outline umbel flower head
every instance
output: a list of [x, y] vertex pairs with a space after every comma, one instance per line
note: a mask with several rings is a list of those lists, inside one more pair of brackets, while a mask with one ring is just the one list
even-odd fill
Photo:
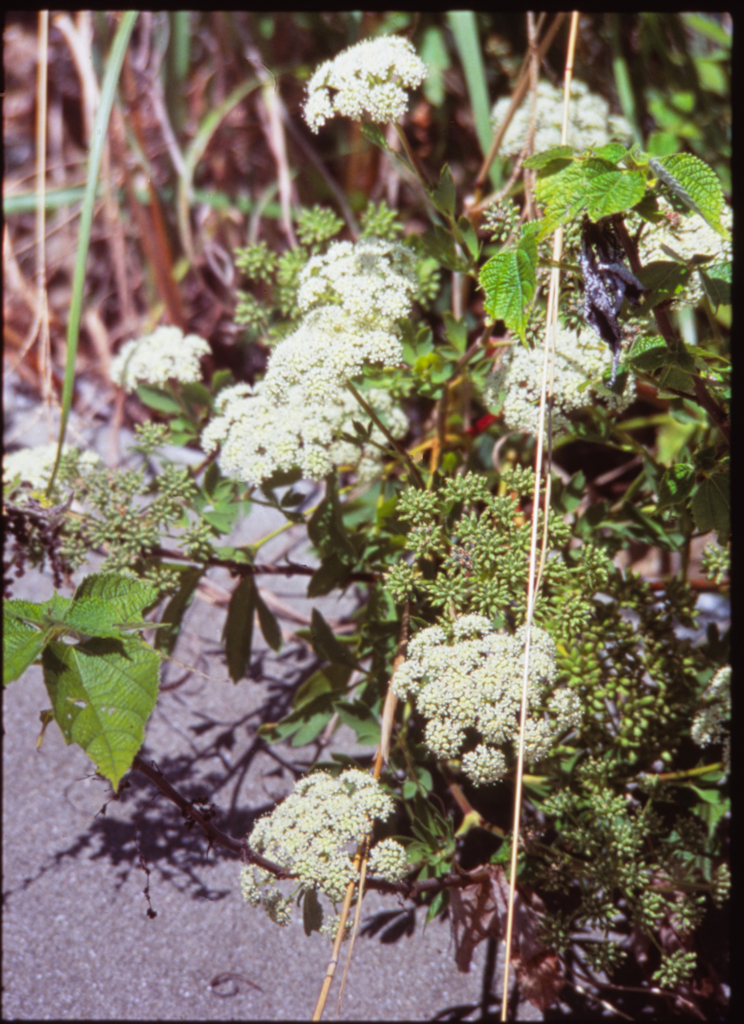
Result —
[[210, 349], [206, 340], [194, 334], [184, 335], [180, 328], [172, 326], [161, 326], [148, 335], [126, 342], [111, 363], [111, 379], [128, 391], [134, 391], [139, 384], [163, 385], [171, 378], [185, 384], [202, 380], [199, 358], [209, 353]]
[[[559, 326], [556, 333], [554, 400], [552, 419], [553, 437], [571, 432], [571, 424], [567, 414], [596, 405], [598, 395], [585, 383], [602, 376], [608, 367], [607, 347], [591, 330], [584, 330], [579, 334]], [[537, 435], [543, 360], [543, 346], [530, 349], [516, 342], [504, 357], [501, 365], [487, 376], [483, 391], [483, 401], [491, 411], [502, 411], [506, 424], [513, 430], [523, 430]], [[609, 410], [619, 412], [628, 407], [635, 399], [635, 380], [630, 378], [622, 395], [603, 390], [602, 399]]]
[[[417, 290], [414, 254], [396, 241], [363, 240], [354, 244], [346, 242], [333, 244], [324, 255], [311, 259], [300, 276], [298, 303], [305, 315], [293, 333], [281, 340], [272, 353], [265, 379], [254, 387], [240, 384], [221, 393], [216, 402], [217, 415], [202, 433], [202, 448], [209, 453], [221, 442], [220, 464], [224, 472], [251, 483], [260, 483], [277, 470], [299, 466], [307, 479], [320, 480], [338, 464], [350, 461], [349, 445], [339, 448], [341, 432], [353, 433], [352, 419], [365, 423], [369, 420], [346, 390], [346, 384], [370, 364], [389, 366], [399, 363], [403, 355], [396, 322], [410, 307]], [[394, 436], [402, 436], [408, 424], [382, 392], [370, 392], [369, 401]], [[373, 445], [361, 450], [365, 476], [369, 475]], [[379, 444], [385, 443], [378, 428], [370, 439]]]
[[[573, 79], [570, 88], [571, 101], [569, 113], [568, 145], [581, 150], [606, 144], [614, 138], [623, 139], [631, 134], [630, 126], [624, 116], [611, 114], [608, 103], [600, 96], [590, 92], [584, 82]], [[563, 116], [563, 90], [554, 86], [546, 80], [540, 80], [537, 89], [536, 124], [534, 139], [534, 151], [538, 153], [561, 144]], [[527, 138], [531, 109], [530, 98], [528, 94], [507, 128], [501, 147], [503, 153], [510, 156], [519, 154]], [[499, 127], [511, 102], [510, 97], [503, 97], [493, 106], [491, 118], [496, 131]]]
[[[342, 902], [348, 883], [354, 879], [353, 859], [358, 845], [375, 820], [387, 820], [394, 808], [393, 801], [372, 776], [360, 770], [349, 769], [334, 777], [324, 772], [315, 772], [297, 782], [293, 792], [268, 816], [258, 821], [249, 837], [251, 848], [288, 868], [299, 882], [302, 891], [315, 890], [324, 894], [334, 903]], [[262, 904], [271, 918], [281, 924], [289, 923], [292, 897], [285, 899], [277, 888], [273, 876], [261, 868], [246, 865], [241, 872], [241, 885], [244, 898], [253, 905]], [[370, 861], [370, 872], [392, 881], [401, 877], [407, 870], [406, 854], [400, 844], [388, 838], [374, 847]]]
[[[499, 779], [507, 770], [505, 748], [515, 749], [519, 732], [519, 711], [521, 706], [525, 632], [523, 626], [512, 636], [496, 632], [487, 617], [466, 614], [454, 620], [451, 640], [443, 627], [435, 626], [422, 630], [409, 642], [407, 659], [392, 678], [393, 691], [402, 699], [412, 697], [420, 714], [426, 719], [425, 741], [439, 759], [462, 757], [462, 770], [479, 786]], [[581, 719], [581, 705], [575, 694], [567, 690], [554, 691], [556, 646], [547, 632], [534, 626], [531, 633], [531, 651], [525, 755], [529, 762], [545, 756], [567, 729], [578, 726]], [[474, 748], [464, 751], [474, 733], [479, 739]]]
[[[313, 389], [292, 383], [282, 390], [282, 400], [279, 405], [267, 392], [264, 381], [254, 386], [240, 384], [220, 391], [215, 403], [217, 414], [202, 432], [201, 445], [207, 454], [221, 444], [220, 465], [226, 475], [252, 483], [260, 483], [277, 470], [288, 470], [298, 465], [306, 479], [320, 480], [337, 466], [354, 469], [359, 480], [372, 479], [379, 465], [379, 451], [373, 443], [357, 446], [341, 440], [341, 433], [354, 434], [353, 419], [367, 426], [369, 418], [349, 392], [333, 386], [328, 395], [309, 400], [308, 395]], [[366, 394], [367, 400], [395, 437], [404, 436], [409, 422], [387, 392], [376, 390]], [[384, 446], [386, 439], [375, 425], [369, 441]]]
[[405, 87], [414, 89], [423, 82], [427, 74], [426, 66], [419, 58], [409, 41], [397, 36], [387, 36], [361, 42], [341, 52], [336, 58], [321, 65], [314, 73], [308, 84], [308, 94], [304, 109], [304, 118], [314, 133], [328, 120], [338, 114], [357, 120], [367, 120], [380, 123], [399, 121], [407, 109], [408, 98]]
[[[3, 482], [8, 485], [19, 475], [22, 482], [30, 485], [33, 490], [42, 490], [47, 487], [56, 458], [58, 445], [54, 442], [48, 444], [31, 448], [25, 448], [3, 455]], [[63, 444], [63, 465], [66, 460], [69, 471], [84, 474], [100, 466], [100, 457], [90, 450], [82, 450]], [[21, 491], [14, 500], [23, 502], [25, 496]], [[59, 496], [59, 481], [55, 495]]]

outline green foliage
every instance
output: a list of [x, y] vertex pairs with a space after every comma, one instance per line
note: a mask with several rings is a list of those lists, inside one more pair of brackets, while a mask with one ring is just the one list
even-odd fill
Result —
[[159, 657], [147, 644], [130, 633], [160, 624], [141, 621], [143, 610], [154, 603], [157, 593], [153, 587], [131, 578], [118, 575], [97, 574], [86, 577], [71, 600], [56, 594], [48, 602], [6, 601], [4, 605], [4, 685], [19, 677], [31, 663], [41, 658], [46, 688], [52, 705], [51, 713], [68, 743], [78, 743], [96, 764], [98, 770], [116, 788], [142, 744], [145, 725], [156, 703], [159, 684]]
[[[159, 653], [171, 653], [201, 578], [210, 565], [226, 566], [235, 578], [222, 636], [229, 675], [236, 684], [250, 674], [256, 623], [271, 650], [282, 649], [282, 628], [260, 593], [258, 547], [218, 546], [249, 507], [247, 496], [304, 529], [318, 561], [306, 588], [310, 599], [355, 589], [360, 598], [350, 629], [341, 631], [313, 606], [308, 629], [295, 631], [315, 659], [284, 718], [258, 728], [263, 741], [298, 748], [329, 737], [335, 722], [351, 727], [360, 746], [380, 744], [382, 707], [403, 637], [437, 625], [448, 645], [463, 615], [481, 615], [510, 638], [525, 624], [533, 515], [541, 537], [547, 513], [533, 510], [535, 438], [483, 413], [485, 374], [512, 339], [488, 328], [495, 321], [530, 345], [542, 344], [553, 231], [565, 231], [559, 317], [568, 331], [589, 331], [581, 303], [583, 222], [610, 219], [622, 250], [597, 270], [627, 347], [615, 393], [639, 384], [637, 408], [623, 415], [605, 402], [575, 404], [552, 453], [565, 444], [581, 468], [554, 478], [533, 621], [555, 645], [555, 692], [578, 710], [559, 733], [549, 707], [539, 706], [550, 737], [528, 788], [519, 883], [555, 901], [542, 926], [543, 941], [570, 965], [580, 946], [591, 969], [620, 976], [641, 936], [657, 948], [645, 982], [669, 988], [687, 985], [698, 970], [691, 940], [710, 908], [727, 900], [730, 884], [725, 848], [730, 732], [728, 637], [713, 626], [697, 638], [697, 594], [688, 581], [696, 538], [716, 533], [701, 562], [705, 576], [726, 594], [731, 524], [728, 446], [731, 390], [727, 332], [731, 290], [730, 249], [684, 244], [681, 227], [704, 220], [727, 245], [729, 213], [718, 174], [699, 153], [711, 131], [699, 122], [706, 98], [725, 95], [728, 36], [703, 15], [675, 16], [667, 39], [653, 14], [634, 16], [648, 34], [648, 66], [668, 60], [671, 91], [640, 96], [618, 48], [612, 54], [624, 109], [637, 109], [632, 149], [613, 141], [579, 151], [562, 145], [528, 158], [539, 217], [527, 222], [519, 182], [479, 219], [471, 210], [468, 162], [429, 156], [420, 141], [394, 153], [382, 125], [364, 124], [361, 132], [404, 175], [400, 209], [370, 202], [360, 217], [362, 238], [402, 239], [415, 254], [419, 290], [399, 325], [399, 354], [382, 367], [356, 366], [347, 390], [361, 406], [340, 431], [344, 444], [380, 455], [368, 477], [341, 458], [307, 513], [296, 467], [276, 472], [255, 489], [222, 474], [219, 448], [194, 471], [173, 464], [162, 452], [167, 443], [194, 448], [234, 379], [222, 369], [207, 383], [139, 385], [138, 399], [159, 420], [139, 428], [136, 447], [148, 468], [86, 469], [63, 457], [51, 507], [20, 473], [6, 487], [9, 520], [16, 546], [33, 565], [49, 560], [58, 576], [84, 565], [91, 549], [105, 553], [104, 573], [87, 578], [71, 599], [56, 595], [44, 604], [8, 600], [4, 612], [6, 685], [40, 661], [52, 709], [67, 742], [78, 742], [115, 787], [131, 765], [157, 696]], [[461, 749], [435, 757], [425, 739], [429, 717], [400, 693], [382, 784], [401, 809], [396, 826], [417, 880], [446, 877], [461, 870], [463, 842], [470, 830], [505, 838], [504, 799], [513, 783], [509, 770], [482, 786], [462, 769], [477, 727], [472, 725]], [[247, 280], [234, 317], [262, 354], [297, 328], [299, 274], [345, 227], [338, 213], [317, 203], [293, 211], [297, 247], [275, 249], [264, 239], [236, 251], [235, 265]], [[424, 14], [423, 34], [433, 74], [422, 90], [429, 103], [442, 103], [457, 65], [451, 38]], [[675, 567], [650, 583], [612, 563], [639, 545], [665, 554]], [[479, 53], [463, 74], [473, 98], [480, 151], [488, 151], [487, 89]], [[459, 57], [474, 53], [477, 18], [456, 12], [450, 19]], [[326, 928], [312, 878], [300, 893], [305, 934]], [[139, 638], [144, 611], [166, 597], [154, 651]], [[429, 920], [447, 910], [447, 889], [423, 895]], [[710, 41], [684, 57], [684, 25]], [[408, 433], [387, 430], [389, 410], [407, 413]], [[641, 141], [643, 100], [659, 130]], [[290, 911], [278, 895], [266, 908], [282, 924]], [[383, 391], [392, 404], [373, 419], [370, 402]], [[642, 298], [631, 313], [624, 302], [630, 279]], [[507, 842], [480, 862], [505, 863]], [[337, 752], [328, 771], [355, 765]], [[587, 381], [579, 386], [607, 398], [601, 382]], [[526, 381], [505, 380], [502, 390], [526, 391]], [[424, 181], [417, 163], [442, 167]]]

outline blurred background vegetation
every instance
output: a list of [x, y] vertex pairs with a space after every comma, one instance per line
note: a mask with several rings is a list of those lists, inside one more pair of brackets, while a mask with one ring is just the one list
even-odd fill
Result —
[[[88, 262], [78, 372], [111, 393], [106, 368], [119, 343], [166, 321], [210, 339], [216, 368], [229, 366], [240, 379], [251, 378], [266, 360], [260, 345], [247, 345], [246, 331], [233, 322], [239, 276], [232, 263], [235, 248], [260, 239], [281, 250], [290, 245], [281, 218], [280, 175], [289, 175], [292, 204], [330, 206], [344, 217], [351, 233], [368, 199], [385, 201], [399, 211], [407, 231], [421, 231], [418, 199], [352, 121], [336, 118], [316, 137], [301, 119], [304, 85], [318, 64], [365, 37], [396, 32], [409, 36], [431, 70], [420, 101], [411, 111], [409, 133], [418, 158], [433, 180], [447, 161], [457, 185], [468, 190], [477, 175], [490, 134], [489, 115], [493, 102], [512, 93], [527, 48], [524, 14], [477, 14], [474, 25], [462, 14], [391, 12], [275, 13], [143, 12], [137, 20], [124, 64], [104, 161]], [[4, 179], [5, 247], [4, 329], [5, 363], [28, 389], [54, 403], [60, 391], [73, 266], [93, 114], [117, 18], [108, 12], [57, 14], [50, 19], [48, 62], [45, 279], [50, 316], [50, 360], [33, 340], [37, 299], [35, 127], [37, 100], [38, 23], [35, 12], [9, 12], [5, 27]], [[726, 14], [585, 14], [580, 21], [575, 74], [630, 121], [637, 141], [652, 154], [689, 150], [712, 164], [729, 194], [731, 17]], [[562, 20], [541, 69], [556, 84], [562, 77], [567, 19]], [[497, 160], [491, 173], [492, 184], [507, 179], [509, 164]], [[137, 402], [127, 401], [127, 416], [138, 418]], [[541, 35], [553, 20], [544, 16]]]

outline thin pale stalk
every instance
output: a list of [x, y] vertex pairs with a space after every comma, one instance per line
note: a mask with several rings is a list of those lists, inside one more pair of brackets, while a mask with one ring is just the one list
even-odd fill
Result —
[[[560, 270], [555, 266], [552, 272], [548, 308], [547, 335], [545, 348], [535, 465], [535, 475], [528, 583], [527, 610], [525, 625], [525, 652], [513, 821], [510, 872], [510, 886], [508, 903], [501, 1021], [507, 1021], [508, 981], [513, 929], [514, 901], [518, 863], [519, 829], [520, 825], [529, 671], [531, 629], [536, 593], [537, 536], [544, 437], [545, 408], [547, 403], [550, 348], [554, 347]], [[566, 144], [567, 135], [569, 96], [579, 12], [572, 12], [564, 80], [564, 114], [561, 143]], [[560, 259], [563, 237], [559, 229], [554, 236], [554, 258], [557, 263]], [[543, 550], [547, 541], [547, 522], [549, 506], [549, 490], [547, 487], [544, 519]]]

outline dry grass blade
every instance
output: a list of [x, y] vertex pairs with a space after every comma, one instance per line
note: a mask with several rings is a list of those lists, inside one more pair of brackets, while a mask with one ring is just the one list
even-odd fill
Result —
[[[513, 820], [508, 909], [505, 943], [505, 954], [501, 1021], [507, 1021], [508, 983], [514, 916], [521, 804], [529, 674], [531, 627], [536, 591], [537, 536], [544, 439], [545, 412], [547, 402], [550, 349], [554, 347], [560, 270], [554, 265], [551, 276], [547, 315], [547, 329], [534, 474], [535, 480], [529, 566], [524, 668]], [[579, 12], [572, 12], [564, 80], [564, 112], [561, 143], [566, 144], [567, 137], [570, 88]], [[563, 232], [559, 229], [554, 236], [553, 261], [558, 264], [562, 252]], [[544, 520], [547, 526], [549, 506], [549, 490], [546, 488]], [[543, 535], [541, 560], [544, 564], [547, 531]]]

